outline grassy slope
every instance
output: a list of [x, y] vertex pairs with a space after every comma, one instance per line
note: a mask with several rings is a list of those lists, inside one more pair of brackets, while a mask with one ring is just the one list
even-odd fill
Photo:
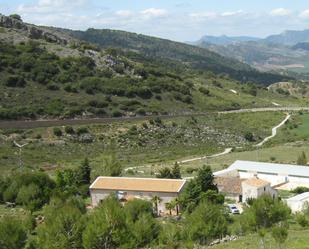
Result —
[[[55, 165], [59, 167], [74, 167], [79, 164], [82, 159], [87, 156], [91, 159], [94, 168], [99, 170], [104, 162], [104, 158], [110, 153], [110, 144], [113, 139], [114, 142], [114, 149], [117, 153], [117, 157], [122, 161], [124, 167], [128, 167], [144, 165], [153, 165], [154, 170], [164, 164], [171, 165], [177, 160], [191, 156], [200, 156], [213, 154], [224, 150], [224, 148], [234, 146], [250, 146], [250, 143], [246, 142], [244, 138], [244, 134], [249, 131], [253, 132], [258, 140], [268, 135], [271, 127], [280, 122], [285, 115], [282, 113], [242, 113], [244, 114], [210, 115], [193, 119], [189, 118], [178, 118], [168, 119], [163, 121], [164, 126], [155, 126], [151, 125], [147, 122], [140, 121], [118, 122], [110, 124], [94, 125], [87, 126], [90, 132], [95, 138], [94, 142], [89, 144], [74, 142], [67, 135], [57, 139], [53, 134], [53, 128], [44, 128], [21, 131], [14, 131], [6, 130], [1, 132], [10, 137], [8, 141], [0, 140], [1, 144], [0, 159], [1, 171], [13, 169], [18, 165], [18, 157], [16, 148], [12, 146], [12, 140], [15, 139], [21, 142], [32, 142], [23, 150], [23, 157], [26, 165], [35, 168], [39, 167], [44, 169], [48, 166]], [[135, 125], [137, 128], [136, 132], [131, 130]], [[148, 128], [143, 128], [143, 123], [147, 124]], [[149, 170], [145, 174], [150, 174]], [[39, 134], [41, 138], [37, 139]]]
[[[260, 241], [257, 235], [255, 234], [239, 238], [238, 240], [232, 242], [226, 243], [212, 247], [212, 248], [217, 249], [229, 248], [230, 249], [259, 249], [260, 247]], [[284, 248], [291, 249], [307, 249], [309, 244], [309, 235], [308, 237], [309, 230], [294, 230], [290, 229], [289, 231], [289, 235], [285, 245], [284, 244]], [[276, 248], [278, 246], [277, 245], [273, 239], [269, 235], [267, 238], [267, 246], [272, 248]]]

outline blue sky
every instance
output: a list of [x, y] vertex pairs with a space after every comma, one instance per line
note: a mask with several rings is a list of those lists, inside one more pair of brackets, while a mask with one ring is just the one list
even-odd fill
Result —
[[245, 35], [263, 37], [289, 29], [294, 29], [298, 30], [309, 29], [309, 4], [306, 0], [186, 0], [0, 0], [0, 14], [19, 13], [25, 21], [41, 25], [47, 25], [84, 30], [90, 27], [119, 29], [181, 41], [191, 41], [199, 39], [202, 35]]

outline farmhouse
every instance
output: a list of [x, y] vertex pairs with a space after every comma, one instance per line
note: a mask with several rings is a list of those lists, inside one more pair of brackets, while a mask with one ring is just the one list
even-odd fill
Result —
[[299, 212], [303, 211], [304, 208], [309, 207], [309, 192], [305, 192], [305, 193], [300, 194], [290, 198], [286, 200], [287, 205], [290, 207], [293, 213]]
[[166, 207], [166, 204], [174, 200], [183, 191], [186, 181], [181, 179], [169, 179], [147, 178], [139, 178], [117, 177], [98, 177], [92, 184], [90, 187], [90, 191], [92, 204], [93, 207], [97, 206], [100, 202], [106, 198], [111, 194], [115, 194], [119, 201], [123, 203], [133, 199], [141, 199], [151, 201], [155, 198], [156, 199], [157, 211], [160, 216], [169, 212]]
[[256, 178], [242, 179], [238, 177], [233, 176], [221, 177], [216, 176], [214, 181], [217, 186], [220, 193], [224, 194], [227, 198], [235, 200], [237, 202], [244, 202], [252, 198], [257, 198], [264, 194], [268, 194], [273, 197], [277, 197], [277, 191], [272, 188], [269, 182], [261, 179]]
[[283, 189], [290, 190], [295, 188], [301, 186], [309, 187], [309, 167], [303, 166], [284, 164], [271, 163], [267, 163], [247, 161], [236, 161], [226, 169], [221, 171], [215, 172], [214, 175], [218, 177], [238, 177], [241, 179], [247, 179], [255, 177], [269, 182], [271, 186], [277, 189]]

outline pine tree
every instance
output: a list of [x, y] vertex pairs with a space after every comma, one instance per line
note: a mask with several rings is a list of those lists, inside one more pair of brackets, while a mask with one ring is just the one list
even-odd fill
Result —
[[79, 166], [77, 174], [78, 182], [80, 184], [89, 184], [90, 182], [91, 173], [91, 169], [88, 158], [85, 158], [81, 165]]
[[176, 162], [173, 167], [172, 170], [171, 174], [172, 173], [173, 178], [177, 179], [181, 179], [181, 173], [179, 164]]

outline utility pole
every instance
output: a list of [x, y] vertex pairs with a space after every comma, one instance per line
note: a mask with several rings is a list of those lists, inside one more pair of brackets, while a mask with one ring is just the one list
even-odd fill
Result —
[[22, 156], [22, 148], [27, 145], [29, 144], [27, 143], [22, 145], [18, 144], [15, 140], [14, 142], [15, 143], [13, 144], [19, 148], [19, 163], [20, 169], [23, 165]]

